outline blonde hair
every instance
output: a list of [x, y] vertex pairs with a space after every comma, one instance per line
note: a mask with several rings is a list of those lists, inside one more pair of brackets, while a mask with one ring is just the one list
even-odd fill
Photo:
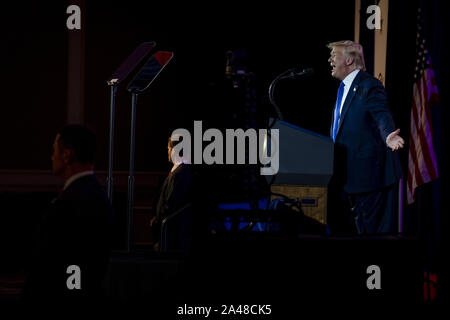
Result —
[[364, 59], [363, 48], [361, 44], [348, 40], [344, 40], [342, 41], [332, 42], [327, 45], [327, 47], [331, 50], [335, 47], [343, 47], [345, 56], [349, 56], [354, 58], [354, 62], [356, 67], [364, 71], [366, 71], [366, 69]]

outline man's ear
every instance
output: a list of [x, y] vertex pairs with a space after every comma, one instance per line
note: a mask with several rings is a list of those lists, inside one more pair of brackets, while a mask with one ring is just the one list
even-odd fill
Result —
[[353, 64], [355, 59], [353, 58], [355, 57], [350, 56], [346, 58], [346, 65], [349, 66]]
[[67, 149], [66, 148], [63, 152], [63, 159], [65, 164], [72, 164], [74, 160], [74, 155], [73, 150]]

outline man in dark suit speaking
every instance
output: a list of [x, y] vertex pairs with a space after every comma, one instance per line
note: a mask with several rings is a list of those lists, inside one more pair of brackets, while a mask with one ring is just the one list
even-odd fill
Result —
[[80, 125], [70, 125], [62, 128], [57, 134], [53, 144], [53, 153], [51, 157], [53, 173], [65, 180], [64, 187], [45, 213], [39, 226], [39, 231], [35, 242], [36, 250], [30, 265], [29, 275], [25, 283], [23, 294], [25, 301], [36, 301], [52, 304], [56, 301], [74, 302], [81, 302], [95, 300], [101, 297], [103, 282], [109, 261], [110, 247], [110, 222], [112, 210], [109, 200], [94, 175], [95, 139], [95, 134], [85, 127]]
[[328, 47], [331, 51], [329, 61], [332, 67], [332, 76], [341, 80], [332, 119], [330, 134], [335, 144], [335, 177], [341, 184], [350, 202], [350, 206], [354, 215], [358, 234], [391, 233], [395, 232], [397, 192], [397, 184], [402, 175], [400, 163], [396, 150], [403, 147], [404, 141], [399, 135], [400, 130], [396, 128], [389, 108], [385, 89], [379, 81], [365, 71], [363, 50], [361, 45], [348, 40], [330, 43]]

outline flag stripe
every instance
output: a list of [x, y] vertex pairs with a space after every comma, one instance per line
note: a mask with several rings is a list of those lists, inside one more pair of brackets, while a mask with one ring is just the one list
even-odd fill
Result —
[[[420, 150], [418, 153], [419, 166], [419, 170], [423, 178], [423, 182], [419, 184], [425, 183], [431, 181], [430, 178], [434, 169], [433, 156], [434, 152], [432, 144], [432, 135], [430, 130], [429, 119], [429, 112], [427, 112], [427, 108], [428, 104], [427, 102], [428, 98], [426, 87], [424, 84], [424, 77], [422, 77], [417, 90], [420, 94], [419, 93], [420, 100], [418, 105], [413, 106], [414, 117], [415, 123], [418, 129], [416, 139], [419, 138]], [[420, 115], [418, 118], [418, 114]]]
[[419, 115], [420, 111], [419, 107], [423, 105], [423, 96], [420, 89], [415, 86], [415, 91], [420, 94], [415, 94], [416, 99], [413, 102], [413, 121], [411, 125], [414, 131], [413, 132], [414, 143], [415, 151], [414, 155], [416, 158], [414, 162], [417, 167], [415, 174], [419, 175], [418, 182], [419, 180], [419, 185], [424, 183], [427, 179], [429, 175], [428, 173], [427, 156], [427, 151], [425, 139], [423, 129], [423, 119]]
[[432, 104], [430, 103], [431, 97], [431, 90], [432, 92], [430, 77], [429, 79], [430, 69], [426, 69], [424, 73], [424, 83], [423, 90], [427, 93], [423, 95], [428, 99], [423, 102], [424, 108], [422, 108], [423, 125], [423, 129], [425, 136], [426, 141], [427, 153], [426, 158], [428, 166], [428, 172], [430, 173], [431, 179], [429, 181], [433, 180], [437, 178], [437, 165], [436, 158], [433, 145], [433, 138], [431, 118], [431, 112], [430, 108]]
[[[432, 181], [438, 177], [436, 159], [433, 146], [432, 133], [430, 119], [430, 101], [432, 97], [432, 92], [437, 90], [431, 86], [431, 81], [426, 81], [432, 73], [427, 73], [428, 69], [422, 73], [422, 76], [418, 82], [414, 84], [414, 92], [411, 113], [410, 146], [408, 164], [407, 195], [407, 200], [408, 204], [413, 203], [415, 196], [415, 189], [420, 185]], [[427, 90], [428, 87], [432, 90]]]
[[[422, 184], [421, 177], [417, 163], [418, 163], [415, 141], [413, 137], [417, 135], [416, 130], [415, 122], [411, 120], [410, 144], [409, 157], [407, 186], [408, 190], [407, 195], [408, 195], [407, 204], [414, 202], [414, 191], [418, 184]], [[414, 106], [411, 111], [411, 119], [413, 119], [413, 112]], [[419, 183], [416, 181], [419, 180]]]
[[422, 74], [419, 81], [414, 84], [414, 91], [411, 112], [410, 147], [408, 161], [407, 196], [407, 203], [409, 204], [415, 201], [415, 189], [422, 184], [432, 181], [438, 177], [437, 164], [433, 144], [430, 107], [436, 99], [437, 93], [437, 87], [433, 85], [433, 72], [426, 68]]
[[412, 113], [411, 118], [411, 123], [410, 146], [410, 156], [413, 163], [412, 169], [414, 185], [413, 189], [418, 185], [423, 183], [421, 174], [419, 170], [420, 161], [422, 153], [420, 142], [415, 138], [419, 136], [417, 128], [418, 124], [417, 120], [417, 114], [416, 105], [413, 100], [413, 106], [411, 112]]

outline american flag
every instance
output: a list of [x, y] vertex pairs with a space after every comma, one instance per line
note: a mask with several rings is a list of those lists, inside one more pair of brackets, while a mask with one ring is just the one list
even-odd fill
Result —
[[413, 95], [411, 114], [410, 136], [409, 141], [410, 144], [408, 162], [407, 199], [408, 204], [415, 202], [415, 192], [417, 187], [438, 178], [438, 171], [436, 157], [433, 145], [433, 138], [431, 118], [431, 107], [439, 102], [438, 92], [436, 82], [426, 46], [426, 42], [423, 33], [423, 22], [421, 10], [419, 7], [418, 16], [416, 47], [416, 62], [414, 78]]

